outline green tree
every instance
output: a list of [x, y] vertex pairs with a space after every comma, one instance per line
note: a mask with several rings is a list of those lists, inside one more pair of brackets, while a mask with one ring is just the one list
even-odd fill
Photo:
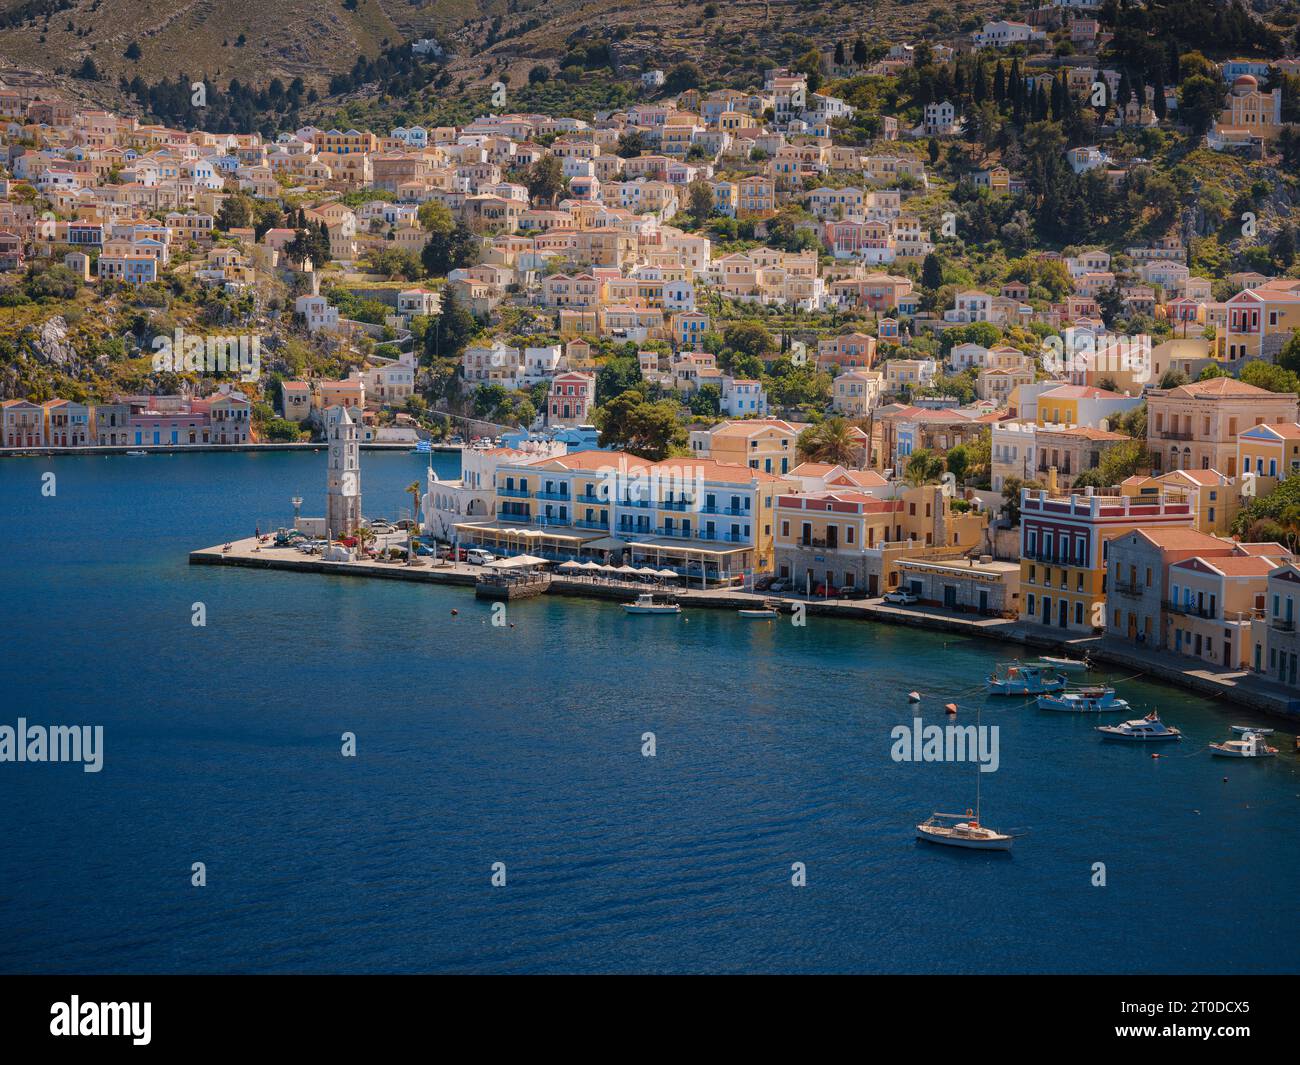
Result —
[[601, 447], [628, 451], [656, 462], [666, 458], [674, 447], [685, 446], [686, 434], [678, 418], [678, 406], [670, 400], [650, 401], [639, 391], [628, 390], [598, 408], [594, 414], [595, 422], [600, 431], [599, 443]]
[[1223, 83], [1212, 74], [1198, 74], [1184, 80], [1179, 90], [1179, 102], [1178, 115], [1197, 137], [1204, 135], [1208, 130], [1221, 109], [1223, 94]]
[[1256, 360], [1249, 362], [1242, 367], [1239, 376], [1242, 381], [1274, 393], [1291, 393], [1300, 391], [1300, 382], [1296, 373], [1282, 366]]
[[531, 199], [537, 203], [554, 204], [563, 192], [565, 182], [562, 163], [559, 157], [548, 153], [535, 161], [528, 167], [524, 182], [528, 189]]

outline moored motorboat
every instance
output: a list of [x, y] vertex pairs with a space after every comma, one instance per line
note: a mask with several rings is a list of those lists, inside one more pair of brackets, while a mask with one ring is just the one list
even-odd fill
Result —
[[974, 813], [969, 810], [963, 815], [936, 813], [916, 826], [917, 838], [932, 843], [969, 849], [990, 850], [1010, 850], [1014, 837], [1008, 834], [998, 832], [981, 824]]
[[1176, 728], [1167, 726], [1161, 721], [1157, 712], [1153, 712], [1144, 718], [1131, 720], [1115, 726], [1097, 726], [1096, 730], [1106, 739], [1146, 742], [1176, 740], [1181, 739], [1182, 733]]
[[680, 614], [680, 605], [674, 600], [656, 600], [653, 593], [641, 593], [634, 602], [622, 604], [625, 611], [630, 614]]
[[764, 600], [762, 607], [746, 608], [738, 609], [738, 616], [753, 619], [769, 619], [778, 617], [780, 612], [778, 604], [772, 600]]
[[1079, 713], [1093, 713], [1130, 710], [1130, 704], [1125, 700], [1117, 697], [1114, 689], [1109, 687], [1091, 687], [1077, 690], [1043, 694], [1037, 698], [1037, 708], [1044, 710]]
[[1038, 660], [1031, 664], [1046, 670], [1078, 672], [1091, 670], [1091, 663], [1087, 655], [1081, 660], [1064, 657], [1040, 656]]
[[1000, 668], [987, 679], [989, 694], [1008, 696], [1027, 696], [1062, 691], [1066, 686], [1067, 680], [1064, 674], [1046, 671], [1039, 667], [1028, 665], [1013, 664]]
[[1269, 745], [1264, 738], [1274, 733], [1272, 729], [1243, 726], [1233, 726], [1232, 731], [1238, 734], [1241, 738], [1208, 744], [1213, 757], [1262, 758], [1277, 756], [1278, 748]]

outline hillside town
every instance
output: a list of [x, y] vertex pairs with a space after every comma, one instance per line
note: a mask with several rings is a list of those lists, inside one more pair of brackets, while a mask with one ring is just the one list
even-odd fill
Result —
[[1298, 686], [1295, 607], [1300, 598], [1300, 270], [1292, 212], [1300, 163], [1300, 57], [1209, 58], [1202, 50], [1139, 46], [1091, 4], [1060, 1], [947, 41], [868, 44], [859, 36], [764, 71], [752, 86], [723, 87], [682, 68], [639, 71], [635, 105], [585, 116], [514, 112], [506, 102], [461, 125], [209, 133], [197, 108], [190, 129], [83, 106], [35, 75], [0, 71], [0, 344], [4, 344], [0, 445], [11, 452], [208, 447], [326, 441], [332, 425], [354, 426], [358, 443], [459, 446], [459, 476], [429, 475], [422, 506], [425, 533], [465, 547], [573, 563], [610, 556], [722, 586], [745, 582], [812, 598], [883, 597], [1076, 634], [1104, 633], [1140, 646]]

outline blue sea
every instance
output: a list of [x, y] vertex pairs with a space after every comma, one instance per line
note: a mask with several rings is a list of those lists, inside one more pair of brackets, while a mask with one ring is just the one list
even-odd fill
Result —
[[[6, 547], [0, 557], [0, 618], [4, 618], [0, 723], [103, 725], [103, 771], [73, 765], [0, 763], [0, 971], [35, 972], [1263, 972], [1300, 970], [1292, 925], [1300, 865], [1300, 774], [1290, 728], [1279, 726], [1280, 757], [1260, 764], [1211, 759], [1204, 748], [1237, 724], [1278, 724], [1155, 683], [1116, 677], [1139, 712], [1155, 706], [1187, 739], [1162, 753], [1099, 741], [1089, 721], [984, 698], [980, 681], [1008, 647], [887, 626], [809, 618], [804, 628], [701, 610], [666, 618], [628, 617], [614, 604], [544, 598], [510, 604], [506, 628], [468, 590], [341, 577], [188, 566], [187, 552], [290, 523], [295, 493], [306, 515], [324, 513], [325, 452], [26, 459], [0, 461]], [[912, 688], [926, 723], [944, 723], [942, 704], [956, 700], [962, 722], [999, 726], [1000, 767], [979, 781], [985, 823], [1026, 832], [1009, 855], [956, 852], [914, 841], [914, 824], [935, 810], [959, 812], [975, 802], [972, 764], [894, 762], [890, 730], [913, 719]], [[401, 518], [427, 457], [363, 452], [364, 512]], [[345, 732], [356, 735], [356, 758], [340, 754]], [[206, 886], [192, 886], [193, 863], [205, 863]], [[205, 605], [206, 626], [191, 624], [195, 603]]]

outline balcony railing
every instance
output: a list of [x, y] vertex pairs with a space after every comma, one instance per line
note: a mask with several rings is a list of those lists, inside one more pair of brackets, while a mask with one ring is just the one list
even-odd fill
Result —
[[497, 491], [498, 496], [513, 498], [531, 498], [531, 494], [526, 488], [522, 489], [510, 488], [498, 488]]
[[1219, 617], [1217, 610], [1212, 610], [1208, 607], [1194, 603], [1165, 601], [1164, 607], [1169, 612], [1191, 617], [1196, 617], [1213, 620]]
[[1120, 581], [1115, 581], [1111, 587], [1115, 593], [1131, 597], [1141, 597], [1145, 590], [1142, 586], [1135, 583]]
[[609, 527], [608, 521], [599, 521], [575, 520], [572, 525], [579, 528], [608, 531]]
[[1085, 564], [1070, 557], [1039, 552], [1026, 552], [1021, 555], [1023, 560], [1037, 562], [1049, 565], [1064, 566], [1077, 566]]
[[1295, 623], [1294, 619], [1283, 618], [1279, 617], [1271, 617], [1269, 621], [1270, 628], [1282, 632], [1291, 632], [1295, 631]]
[[1189, 431], [1179, 431], [1169, 430], [1159, 431], [1159, 430], [1154, 433], [1155, 438], [1166, 440], [1187, 442], [1194, 439], [1193, 433]]
[[571, 499], [569, 493], [560, 492], [540, 491], [535, 494], [535, 498], [546, 500], [551, 500], [567, 502]]

